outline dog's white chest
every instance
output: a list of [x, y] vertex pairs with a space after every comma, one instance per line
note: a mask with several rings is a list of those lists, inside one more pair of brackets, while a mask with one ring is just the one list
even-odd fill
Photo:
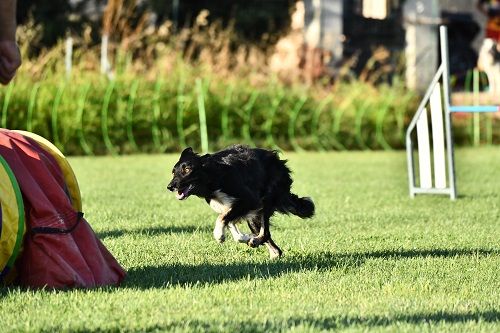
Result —
[[234, 202], [234, 198], [231, 197], [224, 193], [220, 191], [216, 191], [215, 194], [215, 198], [211, 199], [209, 203], [210, 207], [216, 212], [219, 214], [226, 214], [232, 207], [232, 203]]

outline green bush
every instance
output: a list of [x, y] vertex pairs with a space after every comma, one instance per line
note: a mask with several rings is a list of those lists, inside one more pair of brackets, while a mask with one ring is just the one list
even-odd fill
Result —
[[[195, 68], [178, 70], [152, 80], [130, 75], [120, 75], [111, 80], [96, 72], [74, 72], [68, 80], [63, 73], [55, 73], [40, 80], [34, 80], [25, 73], [20, 73], [12, 85], [0, 91], [2, 106], [2, 127], [24, 129], [40, 134], [52, 141], [67, 154], [96, 154], [173, 151], [188, 145], [200, 148], [200, 105], [206, 110], [206, 126], [210, 150], [214, 150], [235, 142], [287, 150], [350, 149], [390, 149], [403, 147], [404, 130], [415, 104], [415, 96], [398, 84], [375, 87], [367, 83], [355, 82], [339, 84], [329, 89], [298, 86], [286, 86], [274, 79], [264, 85], [252, 86], [245, 78], [227, 81], [212, 74], [198, 74]], [[195, 83], [198, 78], [201, 82], [202, 94]]]

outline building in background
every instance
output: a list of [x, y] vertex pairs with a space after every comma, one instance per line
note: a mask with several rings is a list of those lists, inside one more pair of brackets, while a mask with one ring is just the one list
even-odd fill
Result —
[[390, 73], [390, 68], [397, 69], [401, 62], [401, 55], [404, 55], [405, 75], [408, 86], [420, 90], [424, 90], [434, 75], [439, 60], [438, 25], [445, 24], [449, 27], [451, 72], [460, 78], [469, 70], [475, 67], [477, 60], [477, 51], [480, 45], [480, 26], [481, 18], [476, 9], [474, 2], [469, 0], [457, 1], [417, 0], [304, 0], [305, 15], [303, 33], [305, 51], [303, 60], [308, 77], [315, 78], [327, 72], [340, 68], [347, 62], [351, 61], [350, 65], [355, 73], [359, 74], [371, 66], [379, 66], [378, 70], [382, 71], [385, 67]]

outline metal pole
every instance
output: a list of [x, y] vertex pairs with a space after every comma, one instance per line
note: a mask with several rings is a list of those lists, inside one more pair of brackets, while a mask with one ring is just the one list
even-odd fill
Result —
[[[479, 114], [475, 113], [473, 116], [473, 145], [475, 146], [479, 146], [480, 142], [480, 121]], [[473, 104], [475, 105], [479, 105], [479, 72], [476, 68], [473, 71], [473, 98], [474, 100]]]
[[409, 189], [410, 197], [413, 198], [415, 197], [415, 191], [414, 193], [415, 185], [414, 165], [413, 156], [413, 149], [411, 139], [409, 136], [406, 139], [407, 161], [408, 172], [409, 182]]
[[106, 75], [109, 71], [108, 50], [109, 37], [107, 34], [103, 34], [105, 35], [102, 35], [101, 46], [101, 73]]
[[202, 151], [205, 154], [207, 154], [209, 149], [208, 140], [207, 128], [206, 115], [205, 102], [203, 82], [200, 78], [197, 78], [195, 82], [196, 86], [199, 116], [200, 126], [200, 136]]
[[444, 71], [444, 67], [442, 64], [438, 69], [427, 90], [422, 100], [419, 105], [418, 109], [409, 125], [407, 130], [406, 135], [409, 136], [411, 132], [415, 127], [420, 116], [429, 100], [435, 86], [439, 81], [441, 77], [445, 75]]
[[457, 106], [450, 106], [450, 112], [457, 112], [478, 113], [491, 113], [500, 112], [500, 106], [492, 105], [481, 105], [483, 106], [477, 105], [461, 105]]
[[442, 63], [444, 67], [443, 80], [443, 88], [445, 115], [446, 136], [447, 144], [448, 166], [448, 173], [450, 188], [450, 198], [454, 201], [457, 197], [457, 193], [455, 181], [454, 152], [454, 148], [452, 138], [453, 137], [452, 132], [451, 120], [450, 103], [449, 74], [450, 76], [449, 67], [448, 42], [447, 33], [447, 28], [444, 26], [440, 26], [440, 43]]
[[68, 37], [66, 40], [65, 47], [65, 60], [66, 76], [68, 80], [71, 75], [72, 67], [72, 59], [73, 45], [73, 41], [72, 37]]

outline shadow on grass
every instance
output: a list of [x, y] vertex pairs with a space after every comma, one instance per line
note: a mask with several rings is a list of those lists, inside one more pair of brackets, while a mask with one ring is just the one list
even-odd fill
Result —
[[202, 231], [209, 230], [209, 227], [181, 226], [169, 226], [167, 227], [155, 227], [132, 229], [129, 230], [125, 229], [118, 229], [106, 231], [98, 232], [96, 234], [99, 239], [112, 238], [117, 238], [122, 236], [135, 234], [140, 235], [149, 236], [153, 236], [165, 234], [182, 233], [191, 233], [202, 230]]
[[[175, 264], [160, 267], [148, 266], [130, 269], [124, 282], [118, 287], [109, 286], [97, 288], [108, 292], [112, 292], [123, 287], [144, 289], [163, 288], [169, 285], [180, 286], [191, 286], [199, 284], [211, 284], [244, 279], [265, 279], [302, 271], [325, 271], [334, 269], [348, 271], [358, 268], [368, 260], [373, 259], [399, 260], [409, 258], [439, 258], [480, 257], [500, 254], [500, 250], [478, 249], [444, 249], [422, 250], [390, 250], [359, 253], [340, 253], [326, 252], [303, 254], [295, 254], [287, 256], [280, 260], [260, 263], [242, 263], [242, 262], [226, 264], [206, 263], [197, 265]], [[12, 291], [27, 291], [31, 289], [15, 286], [4, 287], [0, 286], [0, 300]], [[153, 228], [148, 230], [159, 233], [172, 232], [170, 228]], [[57, 292], [64, 292], [68, 290], [53, 290]], [[498, 320], [498, 312], [495, 316]]]
[[461, 313], [446, 312], [407, 314], [403, 314], [392, 316], [372, 316], [362, 317], [358, 316], [350, 317], [346, 316], [330, 317], [318, 319], [310, 317], [300, 318], [293, 318], [287, 321], [290, 326], [296, 326], [302, 324], [306, 326], [311, 326], [323, 329], [332, 329], [345, 328], [351, 326], [365, 326], [369, 327], [382, 326], [387, 326], [395, 324], [401, 324], [405, 323], [415, 325], [433, 323], [449, 323], [482, 322], [494, 323], [500, 321], [500, 312], [493, 310], [483, 312]]
[[[488, 324], [500, 322], [500, 313], [494, 309], [490, 311], [461, 313], [457, 312], [420, 313], [412, 314], [402, 314], [390, 316], [333, 316], [321, 318], [315, 318], [311, 316], [301, 317], [281, 318], [277, 318], [263, 322], [257, 320], [249, 321], [212, 321], [190, 320], [175, 321], [164, 325], [154, 325], [135, 329], [135, 332], [172, 331], [181, 330], [181, 331], [206, 332], [235, 332], [248, 333], [260, 332], [283, 331], [295, 327], [299, 327], [303, 329], [312, 328], [315, 330], [336, 330], [350, 328], [362, 328], [366, 329], [378, 327], [387, 327], [394, 326], [395, 331], [401, 331], [401, 325], [413, 325], [413, 329], [425, 326], [425, 330], [429, 330], [436, 325], [451, 325], [473, 323], [477, 323]], [[86, 331], [84, 328], [75, 332], [82, 332]], [[55, 327], [54, 332], [60, 329]]]
[[197, 284], [205, 284], [222, 283], [228, 281], [235, 281], [243, 279], [270, 278], [289, 273], [302, 271], [341, 270], [348, 271], [359, 267], [364, 264], [366, 260], [383, 258], [389, 260], [396, 260], [410, 258], [452, 258], [468, 256], [487, 256], [500, 253], [496, 250], [472, 249], [457, 249], [453, 250], [439, 249], [432, 250], [392, 250], [361, 253], [338, 253], [326, 252], [306, 254], [294, 254], [279, 260], [260, 263], [244, 263], [240, 262], [227, 264], [207, 263], [193, 265], [176, 263], [169, 266], [147, 266], [130, 269], [123, 286], [144, 289], [163, 287], [170, 285], [190, 286]]

